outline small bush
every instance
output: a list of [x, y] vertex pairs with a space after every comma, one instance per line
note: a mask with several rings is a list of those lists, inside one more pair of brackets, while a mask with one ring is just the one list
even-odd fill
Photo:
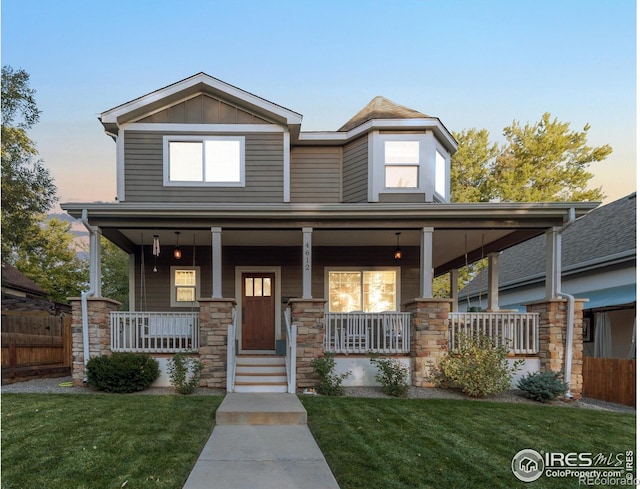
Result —
[[335, 359], [333, 354], [325, 353], [323, 357], [317, 357], [311, 361], [311, 365], [319, 376], [320, 380], [316, 387], [318, 393], [330, 396], [342, 396], [344, 393], [344, 389], [341, 383], [350, 375], [350, 371], [339, 375], [335, 374]]
[[524, 391], [524, 396], [528, 398], [541, 402], [548, 402], [556, 399], [568, 391], [569, 385], [563, 382], [561, 372], [545, 371], [546, 372], [528, 373], [526, 377], [522, 377], [517, 384], [518, 388]]
[[116, 393], [125, 393], [141, 391], [149, 387], [160, 375], [158, 362], [147, 354], [123, 353], [114, 353], [109, 355], [94, 357], [89, 360], [86, 366], [88, 383], [99, 390]]
[[376, 381], [382, 384], [383, 392], [389, 395], [397, 397], [405, 397], [409, 389], [409, 385], [407, 380], [409, 371], [406, 366], [396, 359], [384, 359], [373, 357], [369, 359], [378, 369], [376, 376]]
[[183, 353], [177, 353], [168, 363], [167, 368], [171, 383], [179, 394], [191, 394], [200, 383], [201, 372], [205, 366], [197, 357], [189, 356]]
[[485, 335], [469, 335], [460, 332], [456, 337], [457, 351], [449, 351], [446, 356], [432, 369], [431, 376], [435, 382], [449, 384], [459, 387], [466, 395], [476, 398], [502, 392], [510, 387], [512, 377], [524, 362], [520, 360], [510, 367], [507, 360], [508, 350], [505, 346], [495, 344], [495, 339]]

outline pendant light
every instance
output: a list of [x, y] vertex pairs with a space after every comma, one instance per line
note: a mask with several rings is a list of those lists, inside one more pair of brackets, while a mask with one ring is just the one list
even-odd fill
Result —
[[397, 260], [401, 260], [402, 258], [402, 250], [400, 247], [399, 242], [400, 232], [396, 232], [397, 242], [397, 246], [395, 250], [394, 251], [394, 259]]
[[179, 245], [179, 240], [180, 232], [175, 232], [176, 236], [176, 247], [174, 248], [173, 255], [175, 259], [181, 259], [182, 255], [182, 253], [181, 249]]

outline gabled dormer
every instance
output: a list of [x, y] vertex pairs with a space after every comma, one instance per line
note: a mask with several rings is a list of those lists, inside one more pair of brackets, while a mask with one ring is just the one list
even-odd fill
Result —
[[301, 115], [200, 72], [186, 79], [101, 113], [99, 118], [108, 134], [117, 141], [118, 200], [130, 202], [282, 202], [288, 200], [286, 179], [289, 171], [289, 150], [291, 137], [297, 137], [302, 119]]

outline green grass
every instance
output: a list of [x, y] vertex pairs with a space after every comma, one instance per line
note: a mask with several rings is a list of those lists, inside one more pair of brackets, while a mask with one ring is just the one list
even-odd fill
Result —
[[216, 396], [79, 395], [53, 395], [3, 394], [2, 399], [2, 489], [63, 489], [136, 488], [181, 488], [188, 476], [213, 427], [215, 411], [224, 397]]
[[[631, 415], [552, 406], [452, 400], [415, 400], [309, 397], [300, 398], [308, 411], [309, 425], [342, 489], [371, 488], [525, 488], [529, 489], [577, 487], [575, 480], [542, 478], [530, 484], [519, 483], [510, 470], [511, 458], [521, 449], [530, 448], [540, 451], [617, 453], [635, 449], [635, 416]], [[211, 396], [67, 395], [3, 394], [2, 399], [2, 489], [182, 488], [214, 424], [215, 411], [223, 398]]]
[[371, 488], [510, 488], [519, 487], [531, 489], [577, 487], [577, 479], [555, 479], [543, 477], [528, 485], [519, 481], [511, 473], [511, 459], [520, 449], [531, 448], [539, 451], [617, 453], [635, 449], [635, 415], [540, 405], [451, 400], [419, 400], [301, 397], [308, 412], [309, 425], [342, 489]]

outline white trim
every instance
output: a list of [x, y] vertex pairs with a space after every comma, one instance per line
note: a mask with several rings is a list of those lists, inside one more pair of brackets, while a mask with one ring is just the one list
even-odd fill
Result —
[[166, 98], [200, 84], [207, 86], [216, 93], [224, 94], [231, 97], [283, 118], [290, 124], [300, 124], [302, 119], [301, 115], [224, 82], [204, 73], [199, 73], [195, 75], [173, 84], [106, 111], [101, 114], [100, 118], [103, 123], [117, 123], [119, 117]]
[[450, 154], [442, 144], [435, 137], [435, 150], [444, 158], [445, 162], [445, 195], [440, 195], [436, 190], [435, 172], [436, 168], [435, 153], [434, 154], [434, 177], [433, 192], [434, 200], [447, 203], [450, 202], [450, 198], [451, 158]]
[[387, 130], [396, 129], [400, 130], [417, 129], [434, 130], [442, 138], [442, 142], [447, 148], [447, 152], [453, 153], [457, 150], [458, 144], [443, 124], [437, 119], [376, 119], [366, 122], [347, 132], [334, 132], [328, 131], [306, 132], [301, 132], [298, 138], [300, 142], [328, 142], [343, 143], [371, 130]]
[[222, 228], [218, 227], [211, 227], [212, 239], [212, 243], [211, 247], [212, 253], [212, 298], [223, 298], [222, 291]]
[[123, 129], [119, 129], [116, 140], [117, 182], [117, 199], [120, 203], [125, 201], [125, 136]]
[[402, 281], [401, 272], [401, 267], [385, 266], [324, 266], [324, 293], [327, 300], [325, 302], [325, 311], [329, 313], [329, 302], [330, 298], [329, 291], [329, 272], [340, 272], [344, 271], [363, 272], [388, 271], [396, 271], [396, 298], [395, 311], [389, 311], [392, 312], [401, 312], [401, 285]]
[[[198, 307], [198, 303], [197, 298], [200, 297], [201, 285], [201, 266], [170, 266], [170, 307], [182, 308], [187, 307]], [[195, 301], [193, 302], [177, 302], [176, 299], [175, 270], [196, 270]]]
[[231, 133], [243, 134], [252, 133], [281, 133], [285, 132], [285, 128], [274, 124], [195, 124], [173, 123], [125, 123], [120, 126], [122, 130], [152, 132], [174, 132], [183, 134], [187, 133], [190, 134]]
[[[163, 186], [168, 187], [245, 187], [245, 137], [228, 135], [222, 136], [203, 136], [185, 135], [182, 134], [178, 135], [167, 135], [163, 136]], [[170, 172], [169, 147], [170, 142], [179, 142], [182, 141], [194, 141], [203, 143], [203, 151], [205, 141], [237, 141], [240, 145], [239, 158], [239, 182], [193, 181], [173, 181], [169, 180]], [[204, 164], [204, 152], [203, 154], [203, 166]], [[203, 179], [205, 177], [203, 171]]]
[[283, 201], [286, 203], [290, 202], [290, 175], [290, 134], [287, 130], [283, 135]]
[[281, 318], [282, 314], [281, 299], [281, 266], [235, 266], [235, 295], [237, 303], [236, 315], [237, 331], [237, 336], [239, 347], [239, 353], [259, 353], [258, 351], [252, 350], [242, 350], [242, 343], [242, 273], [275, 273], [275, 292], [274, 296], [275, 304], [275, 341], [282, 339], [281, 330]]
[[375, 156], [376, 152], [375, 147], [375, 143], [379, 135], [379, 131], [375, 130], [368, 133], [368, 173], [367, 171], [368, 179], [368, 202], [379, 202], [379, 192], [375, 188], [374, 182], [375, 182], [374, 172], [375, 166]]
[[420, 293], [422, 298], [433, 298], [433, 239], [434, 227], [423, 227], [421, 235], [420, 262]]

